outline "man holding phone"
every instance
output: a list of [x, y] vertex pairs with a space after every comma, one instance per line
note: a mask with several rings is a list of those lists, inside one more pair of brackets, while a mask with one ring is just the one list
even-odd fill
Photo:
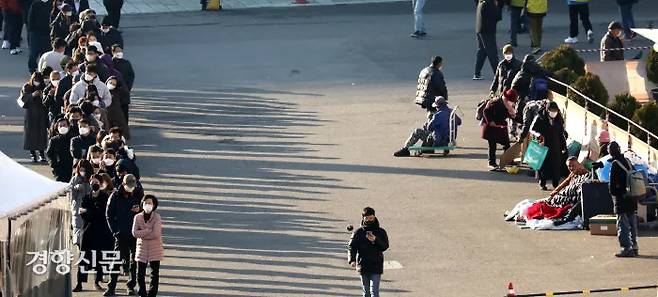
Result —
[[380, 227], [373, 208], [369, 207], [364, 207], [362, 214], [362, 220], [361, 227], [354, 231], [348, 244], [348, 262], [351, 267], [356, 269], [361, 274], [363, 297], [379, 297], [379, 285], [383, 271], [383, 267], [384, 259], [383, 252], [388, 249], [389, 243], [386, 231]]

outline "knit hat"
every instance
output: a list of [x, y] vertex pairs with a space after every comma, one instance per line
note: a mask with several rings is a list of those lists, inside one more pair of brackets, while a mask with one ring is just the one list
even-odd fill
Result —
[[601, 132], [600, 130], [598, 137], [597, 137], [599, 142], [604, 143], [609, 143], [610, 141], [610, 136], [608, 131], [604, 130], [602, 130]]

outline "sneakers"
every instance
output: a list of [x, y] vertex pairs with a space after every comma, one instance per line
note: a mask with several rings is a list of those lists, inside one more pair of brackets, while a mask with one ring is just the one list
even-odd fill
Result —
[[494, 163], [492, 165], [491, 162], [488, 166], [488, 170], [491, 171], [497, 171], [499, 170], [499, 166], [498, 165]]
[[1, 47], [3, 49], [8, 49], [10, 48], [10, 44], [8, 40], [4, 40]]
[[424, 32], [416, 31], [411, 34], [409, 35], [413, 38], [419, 38], [425, 35], [422, 33]]
[[635, 257], [635, 254], [633, 250], [629, 249], [621, 249], [617, 254], [616, 252], [615, 257], [626, 258]]
[[116, 296], [115, 290], [113, 289], [108, 288], [103, 294], [102, 296]]
[[396, 157], [409, 157], [411, 155], [409, 150], [407, 149], [409, 148], [403, 148], [392, 154]]
[[569, 44], [573, 44], [578, 43], [578, 38], [576, 37], [569, 37], [564, 40], [564, 43]]
[[473, 80], [477, 80], [475, 81], [480, 80], [481, 80], [483, 79], [481, 75], [477, 74], [475, 74], [472, 79]]
[[82, 292], [82, 287], [81, 283], [78, 283], [75, 288], [72, 289], [72, 292]]
[[17, 55], [22, 53], [23, 51], [19, 48], [14, 48], [16, 49], [12, 49], [10, 52], [11, 55]]
[[587, 33], [588, 44], [589, 42], [590, 44], [594, 42], [594, 37], [593, 32], [592, 30], [588, 30]]

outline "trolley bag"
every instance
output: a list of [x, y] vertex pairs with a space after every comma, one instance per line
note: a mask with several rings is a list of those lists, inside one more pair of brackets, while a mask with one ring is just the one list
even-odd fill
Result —
[[604, 214], [614, 214], [614, 208], [613, 201], [609, 192], [609, 187], [607, 182], [593, 181], [587, 181], [582, 185], [581, 194], [581, 201], [582, 215], [585, 229], [589, 229], [589, 219], [597, 215]]

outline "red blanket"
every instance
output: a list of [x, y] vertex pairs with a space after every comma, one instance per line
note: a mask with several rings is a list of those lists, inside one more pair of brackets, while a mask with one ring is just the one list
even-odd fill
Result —
[[567, 205], [561, 208], [549, 206], [549, 205], [542, 201], [543, 202], [537, 202], [528, 208], [527, 213], [527, 220], [538, 219], [551, 219], [560, 217], [567, 213], [567, 212], [571, 207], [571, 205]]

